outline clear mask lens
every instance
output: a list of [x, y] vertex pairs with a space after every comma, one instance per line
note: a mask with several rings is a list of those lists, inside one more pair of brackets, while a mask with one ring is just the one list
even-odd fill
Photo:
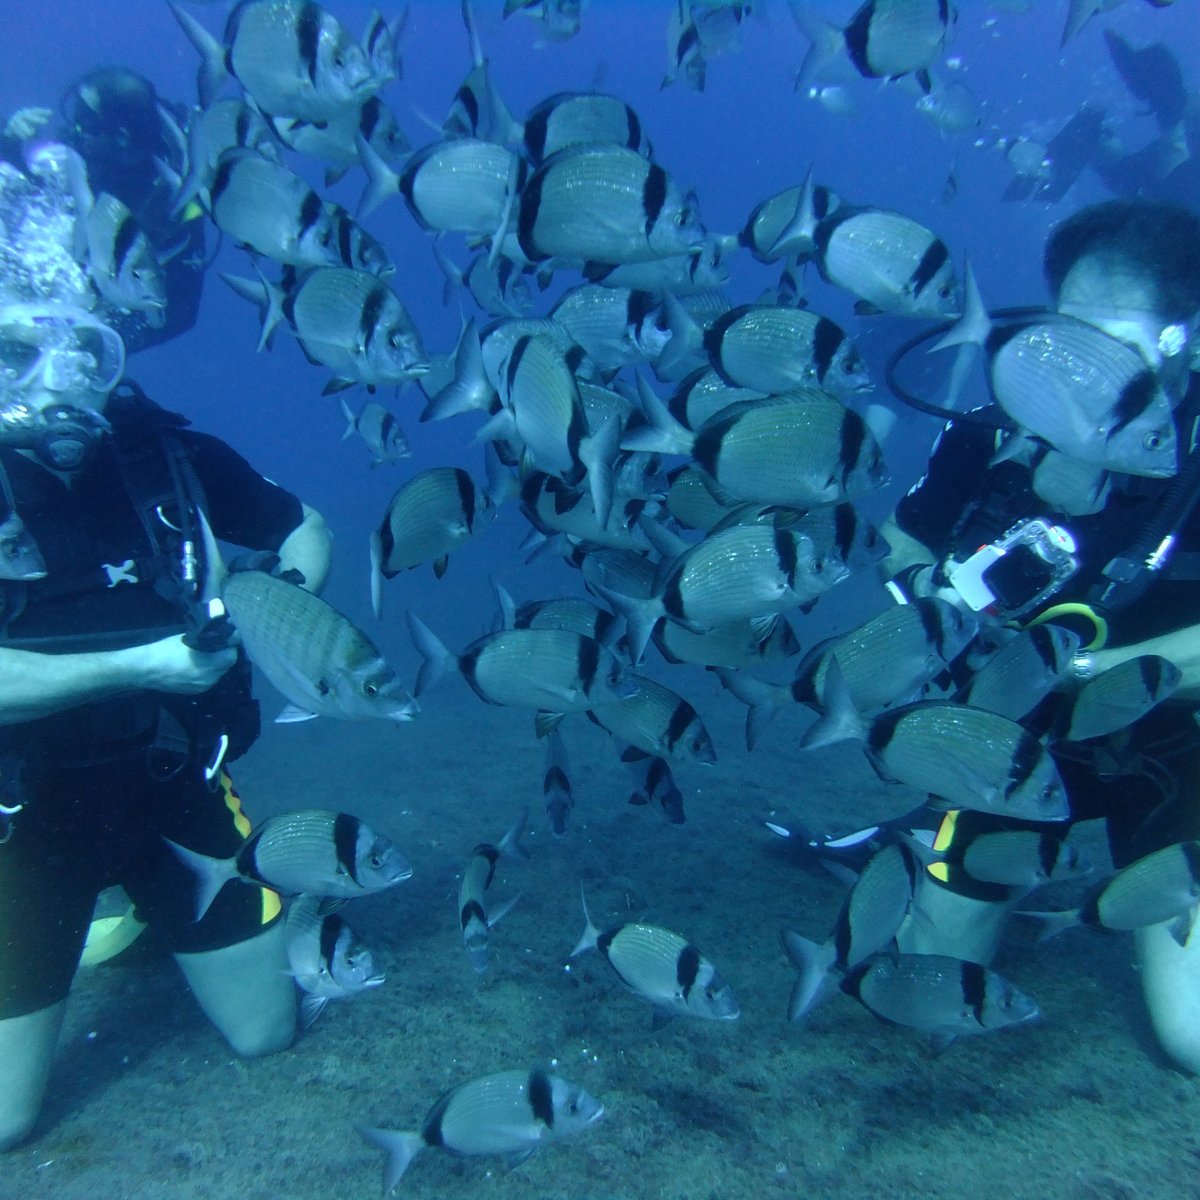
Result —
[[85, 313], [26, 306], [0, 310], [0, 391], [12, 393], [35, 388], [56, 393], [109, 393], [123, 376], [125, 361], [124, 343], [116, 331]]

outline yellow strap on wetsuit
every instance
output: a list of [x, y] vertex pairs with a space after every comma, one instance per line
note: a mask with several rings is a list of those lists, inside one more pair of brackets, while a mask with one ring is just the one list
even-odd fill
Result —
[[[932, 844], [932, 849], [936, 852], [944, 854], [949, 848], [953, 842], [960, 810], [948, 810], [939, 826]], [[940, 882], [949, 883], [950, 868], [947, 863], [942, 860], [927, 864], [926, 870], [929, 875]]]
[[1091, 623], [1094, 632], [1091, 640], [1081, 646], [1084, 651], [1092, 651], [1102, 649], [1108, 638], [1108, 622], [1089, 605], [1081, 602], [1069, 602], [1051, 606], [1026, 623], [1025, 629], [1064, 617], [1080, 617]]
[[[233, 816], [235, 828], [246, 839], [252, 831], [252, 825], [242, 810], [240, 797], [234, 788], [231, 777], [223, 769], [218, 780], [226, 806]], [[268, 888], [261, 888], [262, 902], [261, 924], [265, 926], [282, 912], [282, 903], [278, 893]]]

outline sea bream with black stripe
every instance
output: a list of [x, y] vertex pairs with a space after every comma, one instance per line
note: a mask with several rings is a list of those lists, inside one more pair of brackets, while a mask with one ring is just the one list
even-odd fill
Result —
[[261, 112], [277, 117], [292, 117], [314, 122], [327, 121], [362, 104], [394, 75], [394, 62], [381, 71], [332, 14], [310, 0], [243, 0], [229, 14], [221, 44], [181, 5], [171, 0], [170, 8], [202, 59], [198, 85], [201, 106], [208, 106], [229, 76], [234, 77]]
[[397, 462], [412, 455], [411, 446], [397, 418], [384, 406], [374, 401], [368, 401], [356, 415], [342, 397], [342, 412], [347, 424], [341, 440], [345, 440], [357, 433], [372, 454], [371, 467]]
[[543, 777], [543, 796], [547, 820], [554, 838], [561, 838], [566, 835], [570, 813], [574, 806], [574, 796], [565, 744], [560, 733], [556, 727], [545, 735], [545, 755]]
[[273, 117], [272, 125], [279, 140], [290, 149], [319, 159], [326, 164], [325, 182], [328, 187], [336, 182], [352, 167], [360, 164], [359, 138], [390, 166], [405, 158], [412, 148], [395, 115], [378, 96], [372, 96], [357, 109], [349, 109], [325, 121], [314, 122], [292, 117]]
[[461, 654], [454, 655], [411, 611], [407, 616], [410, 633], [423, 662], [415, 685], [417, 694], [422, 694], [448, 673], [455, 670], [481, 699], [488, 703], [553, 713], [582, 712], [621, 701], [636, 692], [637, 681], [611, 650], [591, 638], [569, 630], [548, 628], [506, 629], [487, 634], [470, 643]]
[[473, 11], [469, 0], [462, 0], [461, 11], [468, 37], [473, 67], [458, 88], [442, 128], [444, 138], [476, 138], [504, 145], [518, 145], [522, 139], [522, 124], [513, 118], [494, 83], [475, 24]]
[[1069, 673], [1081, 640], [1077, 633], [1053, 622], [1046, 622], [1020, 631], [994, 652], [975, 670], [956, 698], [961, 702], [992, 711], [1016, 721], [1023, 720]]
[[1035, 821], [1065, 821], [1070, 814], [1066, 790], [1047, 747], [1020, 725], [996, 714], [947, 701], [927, 700], [898, 706], [866, 720], [855, 709], [835, 656], [826, 672], [823, 693], [825, 713], [799, 740], [804, 750], [852, 739], [863, 741], [867, 757], [883, 780], [902, 783], [930, 794], [935, 807], [962, 808]]
[[[1135, 346], [1116, 338], [1092, 324], [1067, 315], [1049, 313], [1029, 319], [991, 320], [970, 270], [965, 281], [965, 310], [961, 319], [933, 348], [980, 347], [992, 395], [999, 406], [1020, 428], [1070, 458], [1108, 470], [1141, 476], [1162, 477], [1174, 475], [1178, 466], [1178, 442], [1170, 400], [1158, 376]], [[952, 386], [950, 402], [955, 402], [957, 389]]]
[[419, 1130], [398, 1131], [358, 1126], [363, 1138], [387, 1154], [383, 1172], [383, 1195], [389, 1195], [418, 1152], [428, 1147], [439, 1148], [456, 1157], [501, 1156], [513, 1167], [526, 1160], [539, 1146], [578, 1133], [603, 1116], [603, 1105], [580, 1087], [541, 1070], [499, 1072], [464, 1082], [445, 1092], [428, 1111]]
[[301, 1021], [303, 1028], [308, 1029], [324, 1010], [330, 1000], [346, 999], [383, 984], [386, 978], [376, 970], [372, 954], [338, 913], [326, 910], [326, 898], [302, 894], [289, 907], [286, 920], [286, 933], [289, 970], [304, 995], [301, 1001]]
[[863, 418], [832, 395], [817, 389], [803, 388], [757, 400], [740, 401], [720, 411], [693, 432], [680, 425], [646, 385], [639, 389], [651, 424], [624, 434], [621, 448], [692, 455], [693, 464], [719, 504], [728, 507], [746, 503], [803, 509], [857, 499], [884, 485], [890, 477], [879, 445]]
[[487, 969], [490, 931], [514, 905], [519, 897], [519, 893], [489, 914], [486, 907], [486, 894], [494, 878], [497, 865], [502, 858], [529, 857], [528, 852], [520, 841], [527, 819], [527, 810], [523, 809], [499, 843], [481, 843], [475, 846], [460, 883], [457, 903], [463, 942], [470, 963], [477, 973], [482, 973]]
[[583, 260], [612, 264], [645, 261], [688, 252], [704, 244], [705, 231], [696, 213], [694, 199], [684, 196], [662, 167], [623, 145], [590, 144], [569, 147], [551, 156], [534, 171], [522, 190], [518, 204], [517, 237], [521, 252], [531, 263], [554, 257], [575, 261]]
[[1162, 656], [1150, 654], [1134, 657], [1107, 669], [1087, 681], [1072, 702], [1065, 726], [1059, 735], [1061, 740], [1075, 742], [1106, 736], [1132, 725], [1173, 694], [1182, 682], [1182, 672], [1176, 664]]
[[936, 319], [959, 315], [963, 303], [948, 247], [932, 231], [908, 217], [886, 209], [844, 207], [814, 226], [812, 260], [826, 281], [856, 296], [855, 310], [860, 316], [881, 313]]
[[1038, 1018], [1040, 1010], [1033, 999], [993, 971], [979, 964], [943, 955], [901, 954], [874, 958], [851, 971], [841, 980], [841, 990], [854, 998], [881, 1020], [927, 1033], [935, 1050], [942, 1050], [959, 1037], [996, 1031]]
[[676, 1016], [728, 1021], [737, 1019], [741, 1011], [732, 989], [709, 960], [681, 935], [659, 927], [638, 922], [620, 923], [601, 931], [592, 923], [581, 887], [585, 924], [585, 929], [571, 953], [572, 960], [594, 948], [608, 962], [624, 987], [653, 1006], [655, 1028]]
[[626, 745], [620, 757], [625, 761], [648, 757], [659, 757], [678, 762], [695, 762], [710, 765], [716, 762], [716, 753], [711, 738], [697, 710], [680, 695], [664, 685], [641, 675], [634, 675], [637, 693], [625, 699], [588, 714], [591, 720]]
[[221, 859], [205, 855], [163, 838], [176, 855], [196, 876], [196, 921], [201, 919], [224, 884], [236, 880], [289, 895], [307, 894], [332, 899], [348, 899], [384, 890], [412, 877], [412, 866], [394, 843], [351, 814], [320, 809], [299, 811], [271, 817], [255, 828], [232, 857]]
[[664, 371], [671, 372], [676, 357], [701, 353], [727, 384], [771, 394], [787, 392], [797, 388], [820, 388], [842, 398], [871, 389], [874, 384], [866, 364], [843, 329], [830, 319], [808, 309], [762, 305], [741, 305], [721, 314], [703, 330], [680, 303], [665, 305], [672, 340], [660, 358]]
[[297, 175], [282, 165], [242, 149], [232, 149], [221, 156], [209, 193], [209, 213], [219, 229], [240, 244], [277, 262], [299, 268], [337, 265], [340, 261], [332, 220], [320, 197]]
[[654, 152], [640, 119], [631, 106], [617, 97], [598, 92], [560, 92], [545, 98], [530, 111], [525, 120], [523, 138], [526, 152], [531, 162], [537, 165], [557, 152], [571, 146], [593, 143], [605, 143], [624, 147], [650, 158]]
[[124, 203], [108, 192], [102, 192], [93, 199], [80, 175], [77, 201], [79, 208], [75, 231], [76, 247], [87, 260], [89, 276], [103, 299], [115, 307], [142, 314], [149, 325], [158, 329], [165, 322], [167, 297], [165, 275], [148, 238]]
[[748, 248], [756, 259], [765, 263], [796, 257], [807, 258], [812, 254], [814, 232], [818, 223], [831, 215], [842, 204], [839, 196], [828, 188], [814, 183], [811, 169], [802, 185], [787, 188], [759, 203], [751, 213], [738, 237], [739, 244]]
[[221, 155], [230, 149], [243, 148], [275, 161], [279, 154], [278, 140], [268, 120], [251, 105], [240, 99], [217, 100], [191, 117], [187, 129], [187, 170], [179, 185], [172, 209], [172, 215], [180, 216], [192, 200], [204, 195], [209, 189]]
[[567, 290], [550, 311], [549, 316], [566, 330], [573, 340], [602, 372], [615, 372], [621, 368], [656, 361], [671, 337], [659, 295], [650, 292], [588, 283]]

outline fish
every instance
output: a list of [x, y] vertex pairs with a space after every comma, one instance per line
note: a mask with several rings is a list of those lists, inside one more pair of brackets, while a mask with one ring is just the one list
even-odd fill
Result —
[[749, 619], [717, 626], [703, 632], [692, 632], [677, 622], [665, 621], [656, 626], [652, 636], [656, 647], [667, 662], [675, 665], [683, 663], [733, 670], [771, 666], [800, 653], [800, 644], [791, 625], [781, 616], [765, 632], [761, 623]]
[[568, 147], [549, 157], [531, 174], [520, 194], [517, 216], [517, 240], [523, 254], [532, 262], [558, 257], [615, 264], [644, 261], [688, 252], [702, 246], [706, 233], [696, 213], [693, 199], [683, 196], [662, 167], [627, 147], [601, 144]]
[[671, 773], [668, 762], [660, 757], [633, 757], [621, 754], [626, 766], [634, 780], [634, 789], [629, 798], [629, 804], [637, 806], [647, 806], [656, 801], [669, 822], [674, 825], [683, 825], [686, 821], [682, 795]]
[[570, 289], [561, 296], [550, 312], [550, 318], [558, 323], [601, 371], [606, 373], [657, 359], [669, 338], [659, 296], [645, 291], [592, 284], [584, 284]]
[[612, 507], [607, 521], [602, 525], [589, 493], [571, 487], [555, 477], [532, 471], [521, 486], [521, 509], [534, 528], [549, 537], [561, 534], [573, 541], [593, 547], [600, 546], [638, 551], [648, 549], [648, 543], [635, 522], [643, 506], [636, 500], [625, 505]]
[[976, 963], [939, 955], [902, 954], [880, 957], [859, 965], [842, 979], [840, 987], [883, 1021], [905, 1026], [929, 1034], [934, 1050], [941, 1050], [959, 1037], [999, 1030], [1036, 1019], [1041, 1014], [1034, 1000], [996, 973]]
[[497, 863], [504, 857], [528, 857], [528, 851], [519, 843], [527, 820], [527, 809], [522, 811], [498, 844], [482, 843], [476, 845], [461, 880], [458, 896], [458, 912], [464, 947], [473, 969], [482, 974], [488, 966], [488, 941], [490, 931], [518, 900], [519, 894], [498, 908], [489, 916], [485, 906], [485, 895], [493, 880]]
[[680, 935], [660, 927], [639, 923], [619, 923], [602, 932], [592, 924], [581, 885], [585, 928], [570, 955], [572, 961], [591, 949], [597, 950], [613, 969], [623, 986], [653, 1006], [656, 1028], [676, 1016], [729, 1021], [740, 1017], [740, 1009], [732, 989], [709, 960]]
[[660, 85], [660, 91], [681, 78], [693, 91], [704, 92], [707, 75], [707, 61], [701, 41], [699, 28], [694, 20], [689, 0], [678, 0], [669, 19], [667, 30], [667, 70]]
[[384, 984], [385, 976], [377, 973], [371, 951], [359, 941], [353, 931], [337, 913], [323, 911], [324, 897], [301, 895], [290, 905], [286, 920], [287, 950], [290, 972], [305, 995], [301, 1001], [302, 1028], [308, 1029], [322, 1013], [330, 1000], [344, 999]]
[[560, 839], [566, 835], [570, 813], [574, 806], [574, 797], [565, 745], [558, 729], [552, 729], [545, 737], [545, 762], [543, 774], [543, 793], [547, 818], [553, 836]]
[[1070, 671], [1073, 657], [1079, 647], [1080, 639], [1077, 633], [1062, 626], [1046, 623], [1021, 630], [988, 658], [964, 686], [956, 698], [960, 702], [990, 711], [1019, 722], [1034, 709]]
[[663, 370], [669, 372], [678, 356], [698, 351], [707, 356], [709, 364], [729, 385], [772, 394], [803, 388], [820, 388], [842, 398], [874, 388], [868, 367], [844, 331], [834, 321], [810, 310], [766, 305], [741, 305], [726, 311], [703, 331], [678, 303], [664, 302], [672, 338], [659, 359]]
[[1180, 945], [1185, 944], [1192, 925], [1193, 911], [1200, 900], [1200, 842], [1189, 840], [1172, 844], [1137, 859], [1091, 889], [1080, 906], [1060, 912], [1029, 912], [1025, 914], [1043, 919], [1043, 927], [1039, 940], [1044, 941], [1065, 929], [1080, 925], [1099, 929], [1127, 931], [1176, 920], [1180, 923], [1173, 932]]
[[781, 940], [785, 953], [799, 973], [789, 1001], [788, 1018], [792, 1021], [799, 1021], [818, 1004], [830, 978], [850, 971], [888, 946], [893, 940], [911, 906], [916, 866], [913, 856], [899, 845], [892, 844], [883, 847], [871, 858], [855, 881], [843, 904], [830, 937], [819, 944], [790, 931], [781, 931]]
[[1086, 682], [1071, 704], [1065, 730], [1059, 735], [1063, 741], [1076, 742], [1108, 735], [1129, 726], [1172, 695], [1182, 681], [1182, 672], [1174, 663], [1158, 655], [1148, 654], [1129, 659], [1102, 672]]
[[414, 643], [423, 660], [414, 691], [419, 697], [451, 670], [456, 670], [480, 698], [487, 703], [534, 709], [553, 713], [580, 712], [627, 698], [635, 692], [637, 684], [613, 652], [593, 639], [564, 629], [506, 629], [484, 635], [469, 644], [461, 654], [453, 655], [411, 611], [406, 617]]
[[765, 263], [796, 257], [809, 258], [813, 251], [813, 234], [818, 224], [841, 206], [841, 198], [828, 188], [814, 183], [811, 168], [801, 185], [787, 188], [759, 203], [751, 213], [738, 236], [739, 243], [750, 250], [755, 259]]
[[807, 90], [827, 66], [844, 56], [860, 75], [869, 79], [894, 79], [913, 74], [928, 89], [928, 68], [944, 53], [957, 15], [955, 6], [947, 0], [868, 0], [859, 7], [843, 29], [833, 25], [796, 0], [788, 1], [795, 22], [812, 44], [796, 76], [796, 90]]
[[221, 156], [210, 189], [209, 212], [217, 227], [242, 245], [277, 262], [298, 267], [336, 266], [339, 261], [332, 221], [319, 196], [301, 178], [282, 165], [241, 149], [230, 150]]
[[743, 619], [763, 617], [811, 602], [848, 575], [847, 566], [833, 555], [817, 556], [811, 538], [784, 530], [752, 525], [739, 526], [707, 536], [661, 570], [651, 597], [633, 597], [592, 581], [591, 586], [627, 620], [631, 662], [639, 663], [654, 626], [663, 616], [698, 633]]
[[373, 401], [366, 403], [357, 415], [342, 398], [342, 412], [347, 424], [343, 437], [343, 441], [357, 433], [372, 453], [372, 467], [395, 462], [411, 456], [411, 448], [402, 428], [393, 414], [383, 406]]
[[226, 151], [241, 148], [268, 159], [278, 160], [278, 144], [273, 128], [259, 111], [241, 99], [217, 100], [192, 115], [187, 127], [187, 173], [180, 182], [172, 209], [172, 216], [180, 217], [192, 201], [208, 192], [221, 157]]
[[393, 275], [395, 269], [381, 243], [364, 229], [343, 207], [327, 200], [323, 206], [330, 220], [339, 265], [367, 272], [378, 277]]
[[999, 830], [975, 834], [965, 839], [944, 838], [940, 830], [932, 848], [916, 839], [904, 838], [904, 842], [918, 859], [935, 877], [945, 880], [948, 871], [961, 870], [976, 881], [1027, 891], [1046, 884], [1078, 879], [1091, 872], [1092, 864], [1084, 853], [1060, 835], [1032, 830]]
[[1065, 788], [1046, 746], [1018, 724], [984, 710], [940, 700], [924, 700], [894, 707], [868, 721], [855, 712], [835, 657], [827, 672], [824, 695], [827, 712], [799, 739], [802, 750], [852, 738], [865, 741], [867, 757], [883, 780], [900, 782], [932, 794], [934, 806], [969, 809], [1036, 821], [1063, 821], [1070, 816]]
[[523, 140], [526, 153], [531, 163], [537, 165], [564, 148], [591, 143], [607, 143], [627, 148], [648, 158], [652, 158], [653, 150], [640, 119], [631, 106], [617, 97], [599, 92], [559, 92], [546, 97], [530, 110], [523, 125]]
[[587, 714], [593, 722], [627, 745], [623, 760], [648, 756], [678, 761], [688, 761], [711, 765], [717, 761], [711, 737], [696, 709], [682, 697], [664, 685], [641, 675], [633, 675], [637, 690], [632, 696]]
[[525, 270], [510, 259], [502, 257], [492, 263], [486, 253], [477, 254], [465, 270], [459, 268], [442, 249], [439, 236], [433, 239], [434, 256], [447, 281], [443, 294], [443, 302], [449, 304], [455, 288], [465, 287], [477, 305], [490, 316], [520, 318], [530, 311], [534, 300]]
[[736, 239], [708, 234], [699, 247], [684, 253], [642, 262], [615, 264], [599, 262], [584, 262], [582, 272], [587, 281], [606, 287], [630, 289], [682, 297], [721, 287], [731, 276], [725, 260], [731, 249], [736, 248]]
[[48, 572], [45, 560], [35, 540], [16, 511], [12, 511], [0, 524], [0, 579], [15, 581], [32, 581], [45, 578]]
[[401, 722], [412, 720], [418, 710], [414, 700], [404, 690], [393, 671], [371, 640], [341, 613], [319, 597], [290, 582], [258, 569], [231, 572], [221, 586], [220, 597], [240, 636], [248, 657], [291, 703], [278, 720], [297, 721], [320, 715], [347, 719], [378, 718]]
[[165, 322], [167, 299], [165, 274], [148, 238], [124, 203], [110, 193], [100, 192], [86, 210], [81, 210], [77, 216], [76, 245], [85, 249], [90, 278], [103, 299], [116, 307], [142, 314], [151, 327], [160, 329]]
[[918, 112], [945, 135], [954, 136], [979, 127], [982, 122], [982, 109], [973, 92], [962, 80], [953, 80], [947, 83], [939, 83], [932, 90], [919, 98], [916, 105]]
[[399, 1131], [359, 1126], [360, 1135], [387, 1155], [383, 1170], [383, 1195], [389, 1195], [418, 1153], [426, 1147], [439, 1147], [458, 1157], [502, 1155], [514, 1166], [528, 1158], [539, 1146], [581, 1132], [603, 1116], [603, 1105], [579, 1086], [537, 1069], [530, 1071], [505, 1071], [480, 1077], [458, 1085], [443, 1093], [428, 1111], [418, 1131]]
[[520, 11], [537, 18], [542, 25], [545, 36], [552, 41], [568, 40], [578, 34], [581, 27], [581, 12], [584, 0], [505, 0], [503, 15], [506, 18], [516, 12]]
[[1159, 43], [1140, 48], [1134, 46], [1113, 29], [1105, 29], [1104, 36], [1109, 55], [1130, 94], [1148, 105], [1160, 128], [1165, 131], [1173, 130], [1184, 117], [1188, 100], [1186, 86], [1178, 60], [1165, 44]]
[[337, 182], [350, 168], [361, 164], [359, 139], [390, 166], [407, 157], [412, 148], [395, 115], [378, 96], [371, 96], [357, 109], [351, 108], [327, 120], [314, 122], [294, 117], [272, 117], [272, 126], [278, 139], [291, 150], [317, 158], [326, 163], [325, 182], [328, 187]]
[[205, 855], [163, 838], [172, 851], [196, 876], [196, 922], [202, 918], [221, 889], [234, 879], [289, 895], [309, 895], [334, 899], [346, 899], [385, 890], [411, 877], [413, 868], [395, 844], [351, 814], [326, 810], [303, 810], [269, 818], [253, 830], [234, 855], [224, 860]]
[[1025, 202], [1031, 200], [1052, 205], [1061, 201], [1095, 157], [1100, 146], [1107, 125], [1105, 111], [1086, 101], [1060, 130], [1047, 140], [1020, 138], [1008, 145], [1007, 157], [1017, 174], [1003, 193], [1002, 200], [1010, 202]]
[[231, 12], [221, 44], [177, 0], [168, 0], [171, 11], [201, 57], [198, 88], [201, 105], [206, 108], [231, 74], [261, 111], [276, 117], [292, 117], [319, 123], [365, 102], [387, 79], [375, 72], [367, 55], [331, 13], [307, 0], [246, 0]]
[[[813, 229], [813, 260], [824, 280], [857, 296], [855, 310], [860, 316], [883, 312], [912, 317], [943, 318], [960, 313], [963, 300], [948, 249], [943, 241], [921, 224], [899, 213], [883, 209], [842, 206]], [[784, 238], [793, 236], [785, 229]]]
[[880, 447], [862, 417], [828, 393], [814, 388], [795, 388], [785, 394], [738, 402], [723, 409], [693, 432], [678, 424], [649, 388], [642, 387], [643, 404], [652, 424], [622, 437], [622, 449], [692, 454], [693, 464], [719, 504], [729, 506], [744, 503], [804, 508], [858, 499], [884, 485], [890, 477]]
[[[992, 323], [968, 269], [965, 310], [961, 319], [933, 348], [980, 347], [995, 401], [1015, 423], [1068, 457], [1112, 471], [1165, 478], [1176, 473], [1179, 449], [1169, 401], [1159, 379], [1136, 348], [1073, 316], [1056, 314]], [[952, 382], [952, 398], [958, 394]]]
[[430, 562], [436, 577], [440, 578], [447, 568], [449, 554], [473, 537], [493, 511], [493, 505], [487, 493], [478, 487], [468, 472], [461, 468], [426, 468], [401, 485], [388, 503], [381, 525], [371, 536], [372, 601], [377, 617], [381, 611], [381, 580]]
[[496, 583], [495, 588], [501, 607], [500, 628], [548, 628], [569, 630], [594, 639], [604, 645], [609, 645], [616, 640], [617, 622], [612, 614], [583, 598], [572, 596], [549, 600], [531, 601], [516, 606], [504, 588]]
[[519, 145], [523, 137], [522, 123], [514, 120], [495, 85], [476, 29], [473, 10], [468, 0], [462, 0], [461, 10], [472, 58], [472, 68], [458, 89], [442, 128], [444, 138], [476, 138], [504, 145]]

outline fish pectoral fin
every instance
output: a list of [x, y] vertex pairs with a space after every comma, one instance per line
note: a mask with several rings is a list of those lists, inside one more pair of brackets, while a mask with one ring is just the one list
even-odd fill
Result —
[[565, 713], [545, 710], [540, 710], [536, 713], [534, 723], [535, 735], [539, 740], [545, 738], [555, 730], [565, 717]]
[[299, 705], [290, 703], [284, 707], [274, 719], [274, 723], [298, 723], [313, 719], [319, 715], [315, 712], [305, 709]]
[[506, 1157], [505, 1161], [508, 1168], [513, 1169], [522, 1164], [534, 1154], [537, 1148], [537, 1143], [525, 1149], [514, 1153]]
[[564, 685], [558, 686], [550, 684], [541, 684], [541, 689], [550, 695], [560, 699], [573, 706], [577, 704], [580, 698], [580, 691], [576, 688], [568, 687]]

